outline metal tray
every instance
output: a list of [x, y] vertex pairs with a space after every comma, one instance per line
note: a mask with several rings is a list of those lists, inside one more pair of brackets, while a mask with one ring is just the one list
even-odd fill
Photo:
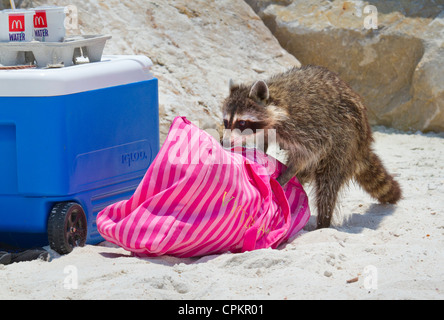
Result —
[[82, 35], [66, 37], [63, 42], [41, 42], [37, 41], [25, 42], [0, 42], [0, 64], [4, 66], [13, 66], [31, 64], [35, 63], [38, 68], [71, 66], [77, 63], [77, 58], [82, 57], [88, 58], [89, 62], [97, 62], [101, 60], [103, 50], [107, 40], [112, 36], [104, 35]]

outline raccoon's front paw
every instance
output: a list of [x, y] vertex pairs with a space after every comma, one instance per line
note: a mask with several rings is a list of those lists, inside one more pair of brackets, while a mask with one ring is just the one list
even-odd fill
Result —
[[285, 175], [285, 174], [282, 175], [277, 178], [277, 180], [282, 187], [283, 187], [289, 182], [290, 178], [287, 178]]

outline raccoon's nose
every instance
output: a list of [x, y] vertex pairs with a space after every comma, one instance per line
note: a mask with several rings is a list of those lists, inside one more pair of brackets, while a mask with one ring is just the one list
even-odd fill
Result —
[[229, 140], [221, 140], [221, 144], [223, 148], [231, 148], [232, 144], [233, 143]]
[[230, 130], [224, 130], [224, 133], [222, 139], [220, 141], [221, 145], [225, 148], [229, 148], [231, 147], [233, 143], [231, 134]]

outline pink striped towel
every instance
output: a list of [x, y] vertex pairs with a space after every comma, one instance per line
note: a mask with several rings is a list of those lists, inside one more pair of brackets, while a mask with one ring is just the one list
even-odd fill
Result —
[[224, 252], [241, 252], [270, 247], [274, 248], [300, 231], [307, 222], [310, 215], [306, 193], [295, 177], [283, 189], [275, 179], [285, 167], [276, 160], [258, 151], [248, 152], [255, 149], [226, 150], [210, 135], [191, 123], [185, 117], [177, 117], [172, 123], [167, 139], [130, 200], [121, 201], [107, 207], [97, 215], [97, 228], [105, 239], [122, 247], [138, 256], [147, 256], [172, 255], [182, 257], [199, 256]]

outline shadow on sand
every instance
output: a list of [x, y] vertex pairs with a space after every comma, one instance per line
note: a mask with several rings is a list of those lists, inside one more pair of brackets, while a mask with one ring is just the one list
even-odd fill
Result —
[[368, 209], [363, 213], [353, 213], [346, 217], [344, 219], [341, 224], [336, 225], [335, 228], [341, 231], [351, 233], [361, 233], [365, 229], [377, 230], [383, 220], [387, 217], [391, 215], [396, 211], [397, 207], [396, 205], [386, 204], [377, 204], [375, 203], [370, 205]]
[[[360, 233], [365, 229], [377, 230], [383, 220], [387, 217], [391, 215], [396, 211], [397, 207], [396, 205], [384, 204], [379, 204], [375, 203], [370, 205], [368, 209], [361, 213], [357, 213], [355, 212], [345, 216], [341, 222], [333, 223], [330, 228], [338, 229], [338, 231], [355, 234]], [[316, 227], [316, 215], [312, 215], [309, 221], [304, 229], [306, 231], [314, 231]]]

